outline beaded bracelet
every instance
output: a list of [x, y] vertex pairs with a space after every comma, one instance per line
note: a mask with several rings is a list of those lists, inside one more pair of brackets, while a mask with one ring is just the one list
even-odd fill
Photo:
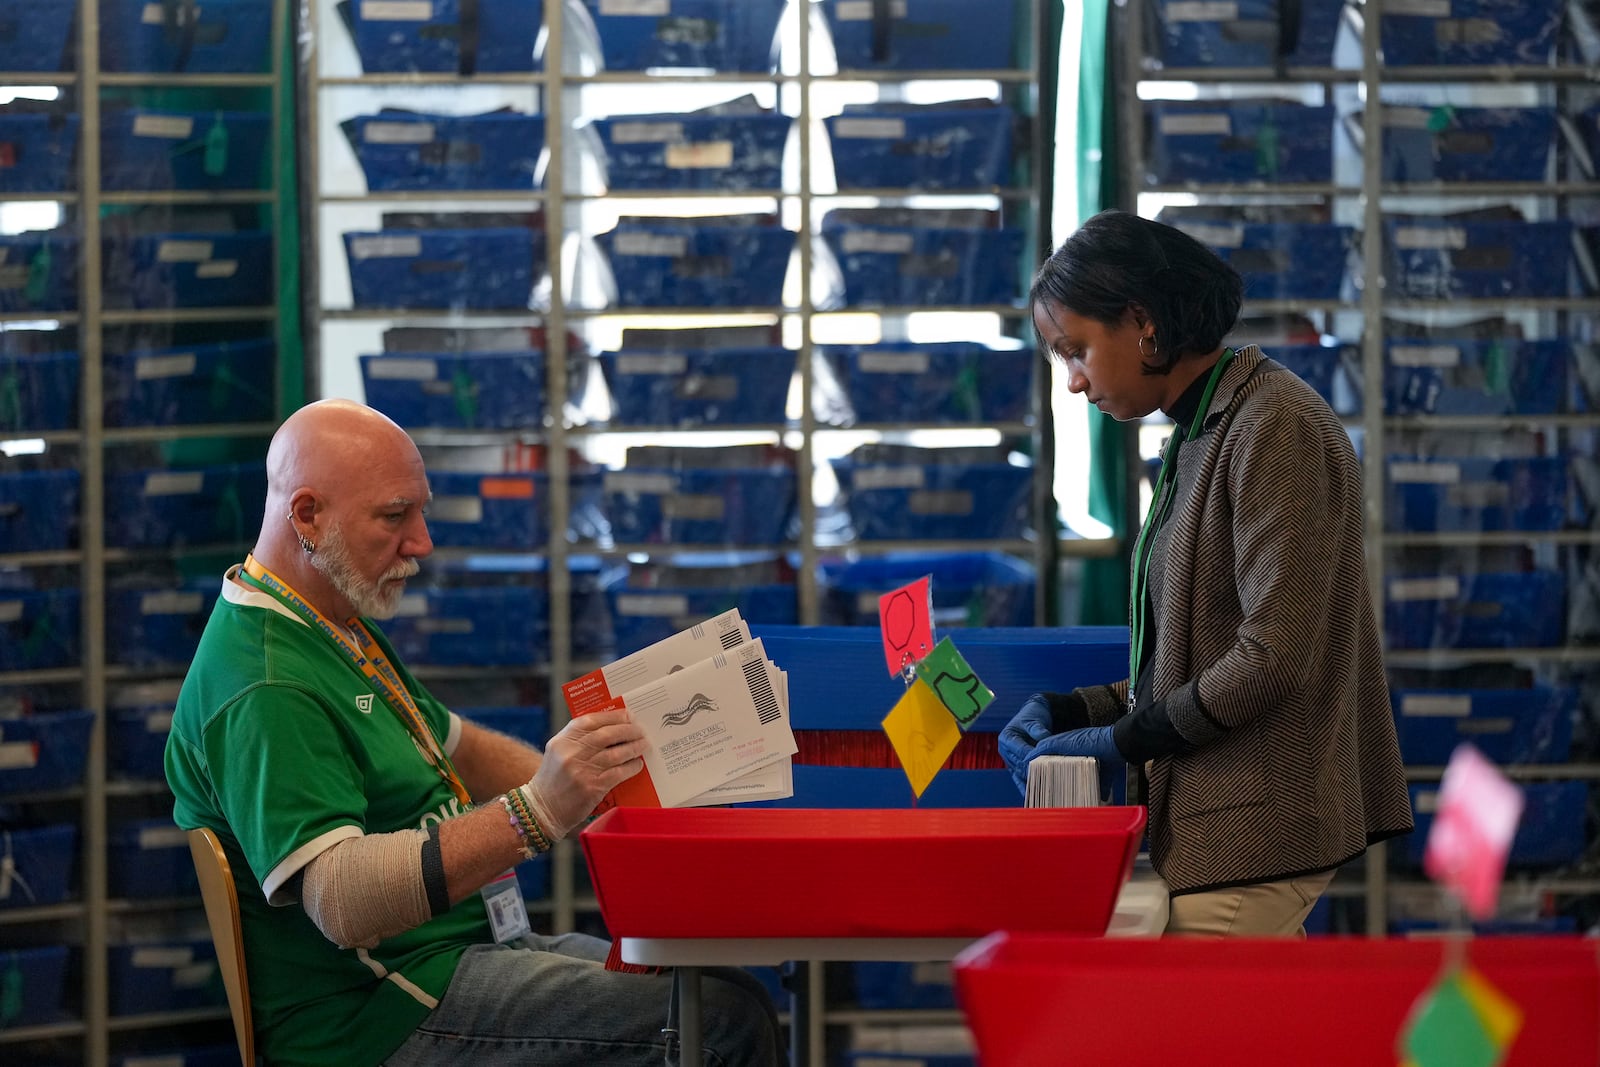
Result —
[[531, 805], [520, 787], [505, 793], [503, 799], [512, 826], [524, 841], [524, 858], [530, 858], [536, 854], [549, 851], [552, 846], [533, 813]]

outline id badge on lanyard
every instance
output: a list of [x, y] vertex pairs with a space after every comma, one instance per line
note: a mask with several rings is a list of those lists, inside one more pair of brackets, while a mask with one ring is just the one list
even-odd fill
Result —
[[531, 933], [531, 927], [525, 902], [515, 872], [509, 870], [480, 889], [496, 943], [505, 944]]

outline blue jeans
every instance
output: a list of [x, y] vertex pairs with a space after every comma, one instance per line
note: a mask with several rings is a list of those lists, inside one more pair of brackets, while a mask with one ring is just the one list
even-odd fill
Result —
[[[609, 942], [582, 934], [547, 936], [534, 934], [507, 945], [478, 945], [467, 950], [439, 1004], [383, 1067], [535, 1067], [659, 1067], [668, 1062], [664, 1034], [671, 987], [671, 973], [646, 975], [604, 970]], [[710, 1067], [776, 1067], [782, 1051], [776, 1012], [766, 991], [754, 977], [736, 968], [705, 968], [701, 980], [704, 1064]]]

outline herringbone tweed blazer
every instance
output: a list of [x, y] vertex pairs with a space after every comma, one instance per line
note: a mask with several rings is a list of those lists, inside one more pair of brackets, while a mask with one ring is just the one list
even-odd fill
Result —
[[[1297, 376], [1250, 346], [1241, 349], [1219, 382], [1199, 435], [1177, 451], [1175, 504], [1152, 549], [1150, 583], [1157, 624], [1151, 698], [1165, 698], [1170, 719], [1191, 748], [1148, 764], [1150, 845], [1153, 864], [1175, 894], [1266, 881], [1332, 868], [1362, 853], [1369, 843], [1411, 830], [1412, 820], [1364, 557], [1362, 471], [1348, 435], [1327, 404]], [[1112, 723], [1125, 709], [1126, 683], [1081, 691], [1096, 724]]]

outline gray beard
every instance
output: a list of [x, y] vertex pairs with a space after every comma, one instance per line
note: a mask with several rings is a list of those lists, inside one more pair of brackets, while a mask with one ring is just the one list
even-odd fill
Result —
[[392, 568], [376, 583], [369, 581], [360, 573], [339, 527], [334, 526], [325, 534], [311, 558], [311, 563], [350, 604], [356, 615], [382, 620], [391, 619], [398, 610], [405, 589], [399, 580], [414, 576], [420, 568], [415, 560], [406, 560]]

